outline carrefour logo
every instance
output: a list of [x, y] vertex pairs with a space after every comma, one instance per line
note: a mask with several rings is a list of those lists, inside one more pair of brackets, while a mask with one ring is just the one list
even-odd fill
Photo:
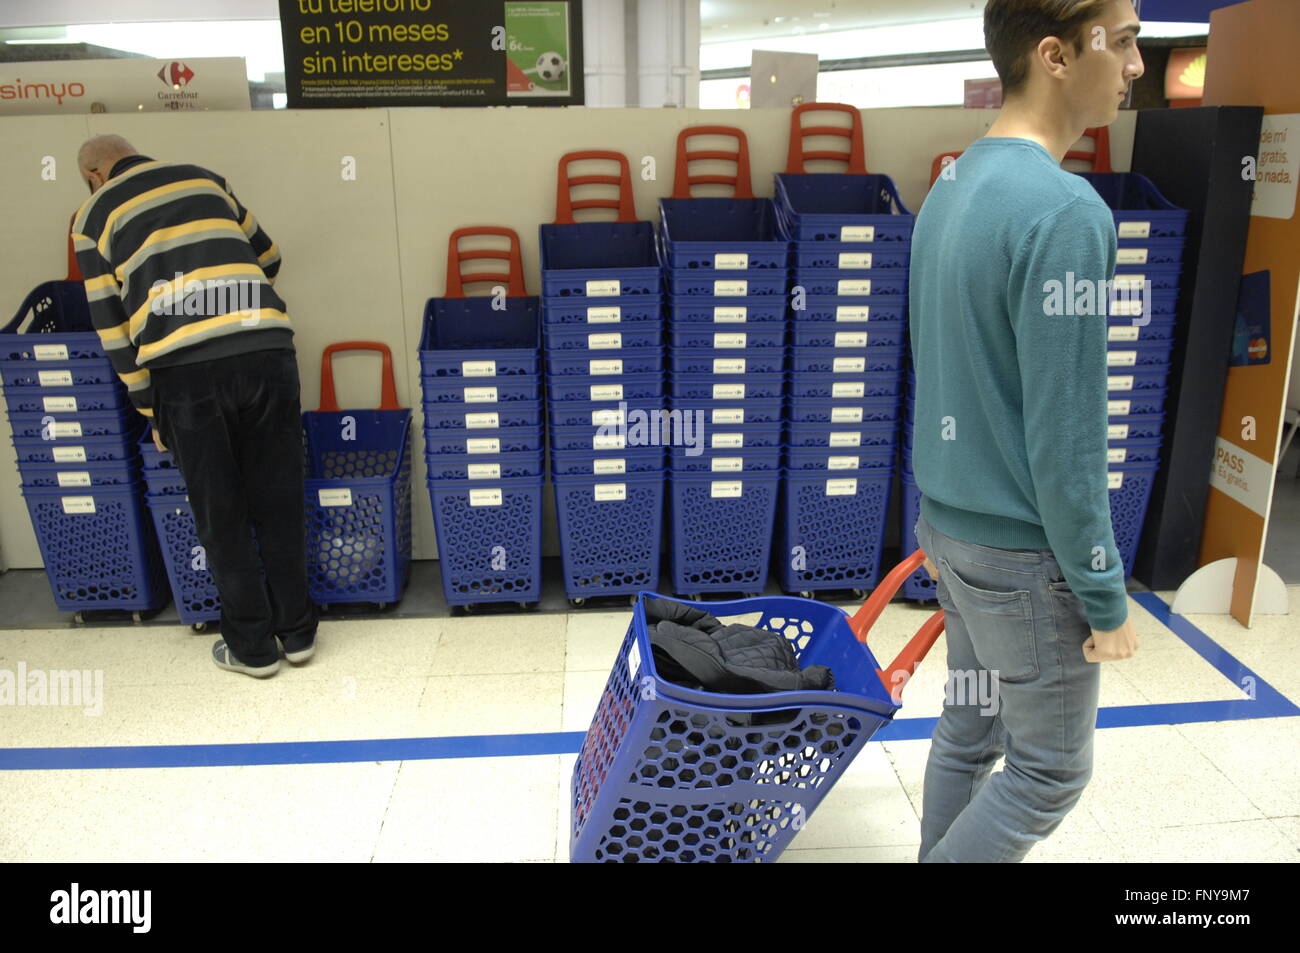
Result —
[[176, 90], [188, 84], [195, 74], [186, 64], [178, 61], [173, 61], [160, 69], [157, 75], [160, 81]]

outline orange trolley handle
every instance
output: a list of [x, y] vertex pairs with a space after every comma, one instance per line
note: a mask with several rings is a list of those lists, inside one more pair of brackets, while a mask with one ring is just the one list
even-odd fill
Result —
[[340, 412], [336, 398], [332, 370], [332, 357], [337, 353], [345, 351], [370, 350], [379, 352], [382, 356], [382, 396], [378, 410], [403, 410], [397, 400], [391, 351], [387, 345], [380, 342], [358, 341], [332, 343], [326, 347], [322, 355], [321, 374], [321, 390], [319, 412]]

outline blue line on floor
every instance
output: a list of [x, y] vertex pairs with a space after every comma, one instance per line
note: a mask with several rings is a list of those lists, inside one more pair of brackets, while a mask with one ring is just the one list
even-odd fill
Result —
[[[200, 767], [340, 763], [572, 754], [579, 751], [585, 732], [539, 733], [397, 739], [196, 745], [26, 748], [0, 748], [0, 770], [66, 770]], [[1153, 593], [1135, 593], [1131, 596], [1237, 687], [1243, 695], [1239, 699], [1121, 706], [1100, 709], [1098, 728], [1185, 724], [1300, 715], [1299, 708], [1183, 617], [1173, 614], [1166, 603]], [[872, 741], [922, 740], [930, 737], [938, 718], [900, 718], [880, 728]]]

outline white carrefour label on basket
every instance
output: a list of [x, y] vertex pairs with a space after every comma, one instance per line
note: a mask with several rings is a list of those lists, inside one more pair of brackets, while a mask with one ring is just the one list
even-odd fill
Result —
[[61, 487], [88, 487], [92, 484], [89, 471], [62, 471], [57, 474], [58, 485]]
[[587, 323], [617, 323], [621, 322], [621, 306], [612, 306], [610, 307], [589, 307], [586, 313]]
[[713, 374], [725, 374], [744, 373], [746, 368], [746, 359], [715, 359], [713, 361]]
[[715, 332], [713, 335], [713, 347], [718, 348], [742, 348], [746, 347], [747, 337], [747, 333], [719, 333]]
[[1109, 303], [1109, 313], [1113, 316], [1131, 316], [1143, 314], [1144, 302], [1139, 298], [1127, 297], [1120, 299], [1112, 299]]
[[714, 258], [714, 268], [717, 270], [731, 270], [746, 269], [749, 265], [747, 253], [715, 253]]
[[626, 445], [626, 434], [599, 434], [593, 435], [592, 444], [593, 449], [597, 450], [618, 449], [624, 449]]
[[467, 387], [463, 389], [463, 398], [466, 403], [485, 402], [492, 403], [498, 401], [498, 387]]
[[731, 307], [715, 306], [713, 310], [713, 319], [715, 323], [743, 323], [747, 321], [747, 307], [743, 306], [739, 307]]
[[85, 448], [81, 446], [57, 447], [52, 448], [54, 462], [86, 462], [87, 458]]
[[627, 661], [629, 672], [629, 678], [634, 680], [641, 667], [641, 656], [638, 643], [634, 636], [630, 646], [627, 657]]
[[1129, 391], [1133, 389], [1134, 379], [1133, 375], [1114, 375], [1108, 377], [1108, 390], [1113, 391]]
[[839, 447], [860, 446], [861, 442], [861, 432], [853, 431], [848, 432], [830, 432], [828, 439], [828, 445], [832, 447]]
[[602, 409], [591, 412], [591, 426], [616, 425], [624, 423], [625, 417], [623, 411], [616, 409]]
[[626, 484], [622, 483], [617, 483], [613, 484], [595, 484], [593, 490], [594, 501], [621, 501], [626, 500]]
[[73, 386], [73, 379], [71, 371], [67, 370], [49, 371], [41, 369], [38, 373], [38, 382], [40, 386], [45, 387]]
[[855, 253], [840, 253], [838, 256], [838, 267], [842, 269], [868, 269], [872, 268], [873, 253]]
[[857, 493], [858, 481], [856, 478], [846, 478], [844, 479], [828, 479], [826, 482], [826, 495], [831, 496], [854, 495]]
[[1144, 285], [1146, 279], [1146, 275], [1141, 273], [1132, 273], [1118, 274], [1114, 275], [1112, 283], [1114, 288], [1141, 289]]
[[850, 358], [840, 357], [833, 358], [833, 373], [860, 373], [864, 371], [865, 367], [865, 358], [861, 357]]
[[1117, 233], [1117, 237], [1122, 238], [1150, 238], [1150, 221], [1126, 221], [1118, 223]]
[[68, 360], [68, 351], [66, 345], [60, 344], [36, 344], [33, 348], [33, 355], [36, 360]]
[[744, 443], [744, 437], [743, 433], [715, 433], [711, 435], [711, 448], [729, 449], [742, 447]]
[[466, 441], [466, 452], [470, 454], [495, 454], [500, 452], [500, 438], [471, 438]]
[[622, 400], [624, 395], [624, 389], [622, 384], [612, 384], [610, 385], [591, 385], [589, 389], [591, 401], [606, 400]]
[[860, 468], [860, 457], [854, 456], [829, 456], [827, 459], [827, 470], [855, 470]]
[[623, 372], [623, 364], [621, 359], [608, 359], [604, 360], [593, 360], [589, 361], [589, 374], [594, 376], [597, 375], [621, 375]]
[[500, 464], [476, 464], [470, 463], [467, 468], [467, 474], [469, 479], [501, 479]]
[[1108, 463], [1122, 463], [1126, 461], [1127, 450], [1124, 448], [1108, 448]]
[[1108, 328], [1108, 341], [1115, 342], [1132, 342], [1138, 340], [1140, 333], [1140, 327], [1131, 325], [1129, 326], [1120, 326]]
[[1127, 439], [1130, 430], [1130, 426], [1126, 424], [1118, 424], [1116, 425], [1108, 425], [1107, 432], [1108, 440], [1112, 440]]
[[1130, 414], [1132, 400], [1110, 400], [1107, 402], [1108, 416], [1122, 416]]
[[318, 490], [319, 505], [327, 507], [340, 506], [351, 506], [353, 502], [352, 493], [348, 487], [339, 489], [322, 489]]
[[471, 413], [464, 415], [465, 425], [467, 429], [494, 429], [499, 427], [499, 413], [495, 412], [483, 412], [481, 413]]
[[734, 297], [745, 296], [748, 292], [748, 284], [747, 280], [715, 280], [713, 295], [716, 297]]
[[745, 396], [745, 384], [722, 383], [724, 384], [712, 384], [712, 398], [716, 400], [743, 399]]
[[846, 279], [841, 279], [837, 281], [837, 295], [869, 295], [871, 291], [872, 280]]
[[832, 385], [832, 398], [862, 398], [865, 393], [865, 383], [860, 381], [858, 382], [834, 382]]
[[862, 347], [867, 346], [868, 340], [868, 334], [865, 332], [835, 332], [834, 345], [836, 348], [847, 347]]
[[716, 472], [739, 472], [744, 470], [744, 457], [716, 457], [711, 462], [711, 471]]
[[46, 412], [75, 412], [78, 410], [76, 397], [45, 397], [43, 400], [43, 407]]
[[874, 226], [841, 226], [839, 241], [843, 242], [873, 242], [875, 239]]
[[743, 481], [711, 481], [710, 489], [712, 498], [738, 498], [742, 496], [743, 492]]
[[1123, 483], [1123, 471], [1117, 472], [1108, 472], [1108, 489], [1116, 489], [1121, 487]]
[[462, 361], [462, 375], [466, 377], [487, 377], [496, 375], [496, 363], [493, 359], [484, 361]]
[[1111, 367], [1132, 367], [1136, 365], [1137, 352], [1134, 350], [1127, 350], [1125, 351], [1109, 351], [1107, 354], [1107, 365]]
[[711, 417], [711, 423], [715, 425], [724, 424], [744, 424], [744, 412], [743, 408], [726, 408], [724, 409], [713, 409]]
[[622, 346], [622, 337], [621, 332], [612, 332], [608, 333], [588, 334], [588, 347], [591, 349], [620, 349]]
[[63, 511], [67, 514], [92, 514], [96, 512], [95, 502], [92, 496], [61, 497]]
[[64, 437], [78, 437], [82, 436], [82, 427], [81, 422], [57, 422], [52, 425], [52, 430], [53, 436], [57, 438]]
[[1119, 248], [1117, 251], [1117, 265], [1147, 264], [1148, 259], [1149, 249], [1145, 248]]
[[626, 463], [624, 458], [602, 458], [593, 460], [593, 466], [592, 470], [594, 475], [609, 475], [624, 474], [626, 471]]
[[863, 407], [833, 407], [831, 413], [831, 422], [861, 422], [863, 415]]
[[470, 506], [474, 507], [481, 506], [498, 506], [502, 505], [502, 490], [499, 488], [492, 488], [488, 489], [471, 489], [469, 495]]
[[869, 314], [870, 308], [866, 306], [836, 306], [836, 322], [850, 322], [865, 321], [869, 320]]
[[611, 280], [589, 280], [585, 282], [587, 296], [593, 297], [602, 296], [617, 296], [621, 294], [621, 284], [620, 280], [615, 279]]

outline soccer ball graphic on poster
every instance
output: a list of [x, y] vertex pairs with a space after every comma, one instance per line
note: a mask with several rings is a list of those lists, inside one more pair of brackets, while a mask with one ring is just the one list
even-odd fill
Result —
[[564, 77], [566, 69], [565, 60], [558, 53], [549, 51], [542, 54], [538, 57], [535, 73], [544, 82], [557, 82]]

